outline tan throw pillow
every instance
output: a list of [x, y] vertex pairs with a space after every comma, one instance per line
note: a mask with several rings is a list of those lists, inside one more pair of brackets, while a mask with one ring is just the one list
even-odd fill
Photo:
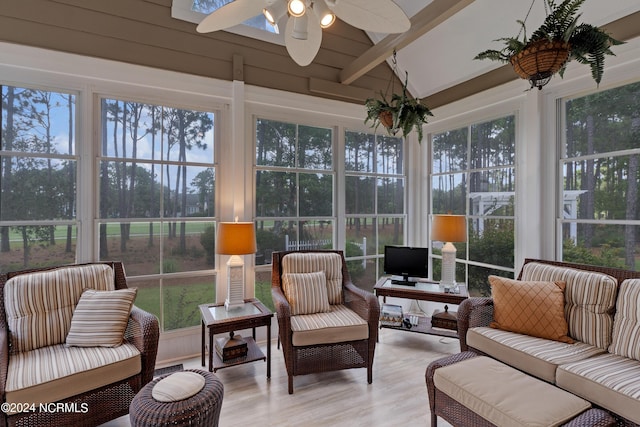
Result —
[[568, 327], [564, 314], [564, 294], [565, 282], [525, 281], [520, 281], [497, 276], [488, 276], [494, 304], [494, 322], [490, 323], [491, 327], [512, 332], [569, 343], [575, 342], [568, 335]]
[[285, 273], [282, 275], [283, 285], [283, 291], [291, 307], [291, 315], [311, 314], [330, 311], [330, 307], [328, 297], [326, 278], [324, 271], [309, 273]]
[[86, 290], [82, 295], [74, 311], [69, 332], [66, 338], [66, 344], [70, 346], [87, 347], [115, 347], [122, 344], [131, 309], [136, 296], [137, 288], [109, 291]]

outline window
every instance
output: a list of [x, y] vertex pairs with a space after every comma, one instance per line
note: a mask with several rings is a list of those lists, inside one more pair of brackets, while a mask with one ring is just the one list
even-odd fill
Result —
[[385, 245], [403, 245], [405, 241], [405, 189], [406, 177], [404, 165], [404, 142], [402, 138], [359, 132], [345, 131], [345, 195], [346, 239], [345, 256], [349, 258], [348, 267], [354, 284], [370, 291], [383, 271], [382, 266]]
[[562, 260], [637, 270], [636, 263], [640, 214], [638, 191], [640, 175], [640, 119], [638, 107], [640, 96], [640, 82], [630, 84], [585, 96], [561, 100], [564, 121], [563, 138], [561, 147], [560, 176], [562, 200], [558, 214], [558, 220], [561, 224]]
[[77, 158], [75, 134], [76, 120], [76, 94], [21, 87], [1, 86], [2, 106], [0, 144], [0, 272], [52, 265], [74, 263], [76, 256], [76, 240], [78, 228], [77, 212]]
[[[334, 183], [335, 172], [333, 166], [333, 132], [331, 128], [316, 127], [258, 118], [256, 122], [255, 170], [256, 232], [257, 246], [256, 265], [270, 264], [272, 251], [303, 249], [329, 249], [334, 247]], [[260, 288], [269, 278], [256, 275], [256, 296], [260, 299]], [[269, 296], [261, 301], [271, 301], [270, 292], [270, 281], [267, 281]]]
[[214, 113], [198, 111], [113, 99], [101, 99], [101, 122], [99, 188], [100, 199], [97, 232], [99, 236], [99, 258], [103, 260], [114, 259], [126, 260], [127, 274], [138, 288], [136, 305], [159, 316], [165, 331], [199, 324], [198, 303], [215, 300], [215, 276], [210, 272], [214, 268], [215, 214]]
[[[468, 240], [467, 244], [453, 242], [457, 250], [456, 281], [467, 282], [471, 295], [488, 295], [490, 291], [486, 279], [489, 274], [512, 276], [514, 268], [514, 238], [515, 168], [515, 115], [497, 119], [439, 133], [432, 136], [431, 210], [432, 214], [455, 214], [466, 215], [468, 219]], [[434, 279], [440, 280], [442, 242], [432, 242], [432, 274]]]

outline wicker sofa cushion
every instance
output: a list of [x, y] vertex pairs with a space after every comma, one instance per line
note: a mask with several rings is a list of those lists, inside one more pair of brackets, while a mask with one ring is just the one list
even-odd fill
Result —
[[559, 388], [529, 376], [509, 366], [488, 357], [480, 356], [461, 361], [452, 365], [441, 367], [434, 371], [433, 380], [436, 388], [493, 424], [500, 426], [558, 426], [572, 419], [591, 407], [590, 403]]
[[558, 368], [556, 381], [557, 385], [568, 391], [616, 413], [636, 424], [640, 424], [640, 365], [640, 361], [608, 353], [605, 353], [594, 357], [577, 362], [563, 365]]
[[346, 306], [340, 304], [338, 305], [331, 305], [331, 311], [327, 313], [319, 313], [307, 315], [291, 316], [292, 342], [294, 346], [304, 346], [318, 344], [326, 344], [366, 339], [368, 338], [368, 326], [367, 322]]
[[610, 344], [613, 322], [613, 311], [616, 303], [617, 285], [615, 278], [602, 273], [579, 270], [571, 268], [548, 265], [540, 263], [531, 262], [524, 265], [522, 272], [521, 280], [562, 281], [566, 282], [565, 293], [565, 315], [569, 329], [569, 336], [577, 340], [606, 350]]
[[32, 350], [46, 346], [64, 343], [69, 330], [74, 309], [85, 289], [114, 290], [114, 273], [110, 266], [103, 264], [92, 264], [90, 265], [58, 268], [50, 271], [22, 274], [9, 279], [5, 285], [4, 294], [8, 328], [11, 332], [11, 352], [15, 353]]
[[291, 315], [310, 314], [330, 311], [328, 296], [326, 276], [324, 271], [309, 273], [284, 273], [282, 276], [282, 285], [285, 296], [291, 307]]
[[585, 343], [577, 342], [570, 344], [496, 329], [488, 327], [478, 327], [468, 330], [466, 337], [468, 345], [527, 373], [551, 383], [555, 382], [556, 370], [559, 365], [581, 360], [604, 353], [603, 349]]
[[572, 339], [567, 336], [568, 329], [564, 314], [564, 282], [522, 281], [491, 275], [489, 279], [494, 305], [494, 321], [489, 326], [504, 330], [568, 343], [573, 343]]
[[25, 402], [42, 403], [55, 402], [133, 376], [141, 371], [141, 362], [140, 353], [133, 344], [126, 343], [120, 346], [112, 348], [96, 347], [69, 347], [62, 344], [49, 346], [18, 354], [11, 357], [9, 362], [6, 386], [6, 401], [18, 403]]
[[137, 288], [128, 288], [110, 291], [99, 291], [88, 289], [82, 295], [74, 311], [69, 332], [66, 339], [66, 345], [89, 347], [93, 346], [114, 347], [122, 344], [125, 330], [129, 319], [129, 315], [137, 292]]
[[321, 271], [325, 271], [329, 304], [340, 304], [343, 302], [342, 289], [342, 259], [340, 255], [336, 253], [313, 253], [298, 252], [285, 255], [282, 259], [282, 273], [309, 273]]
[[618, 355], [631, 358], [636, 360], [640, 360], [640, 279], [626, 279], [620, 286], [616, 307], [616, 312], [614, 320], [612, 342], [609, 348], [609, 352]]

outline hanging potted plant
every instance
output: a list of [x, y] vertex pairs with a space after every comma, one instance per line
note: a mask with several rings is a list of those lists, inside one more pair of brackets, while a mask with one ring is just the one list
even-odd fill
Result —
[[407, 91], [408, 73], [406, 73], [405, 80], [400, 94], [396, 93], [392, 94], [389, 101], [384, 94], [380, 92], [380, 98], [368, 98], [365, 103], [367, 114], [365, 119], [365, 123], [372, 122], [371, 126], [376, 130], [381, 123], [384, 126], [389, 134], [395, 136], [400, 130], [405, 138], [414, 127], [418, 135], [418, 141], [421, 143], [423, 136], [422, 124], [427, 123], [427, 116], [433, 116], [429, 108], [418, 99], [411, 97]]
[[478, 54], [474, 59], [488, 59], [511, 64], [519, 76], [530, 81], [532, 88], [537, 86], [540, 90], [556, 72], [562, 77], [568, 62], [572, 60], [590, 66], [593, 79], [599, 84], [603, 76], [605, 55], [614, 55], [610, 49], [611, 45], [618, 45], [624, 43], [613, 38], [603, 30], [589, 24], [577, 23], [579, 17], [578, 10], [586, 0], [565, 0], [558, 5], [552, 0], [543, 0], [548, 13], [542, 25], [527, 38], [525, 21], [516, 21], [522, 26], [518, 36], [502, 38], [495, 41], [504, 41], [505, 47], [500, 50], [487, 50]]

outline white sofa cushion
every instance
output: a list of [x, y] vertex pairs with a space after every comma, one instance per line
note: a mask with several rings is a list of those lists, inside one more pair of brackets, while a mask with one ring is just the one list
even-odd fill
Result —
[[99, 347], [68, 347], [63, 344], [53, 345], [14, 355], [9, 359], [6, 387], [6, 401], [10, 403], [31, 402], [37, 404], [54, 402], [122, 380], [137, 374], [141, 371], [141, 360], [140, 353], [134, 345], [127, 343], [120, 346], [111, 348]]
[[618, 298], [616, 306], [616, 312], [614, 320], [612, 342], [609, 348], [609, 352], [618, 355], [631, 358], [636, 360], [640, 360], [640, 279], [627, 279], [622, 283], [618, 292]]
[[569, 336], [584, 343], [599, 347], [606, 350], [610, 344], [613, 324], [613, 313], [616, 301], [617, 289], [617, 280], [607, 274], [532, 262], [524, 265], [522, 272], [521, 281], [565, 281], [565, 316], [567, 320], [569, 329]]
[[591, 407], [590, 403], [582, 399], [545, 382], [533, 378], [509, 366], [487, 357], [480, 356], [464, 360], [454, 364], [436, 369], [433, 378], [436, 388], [493, 424], [500, 426], [518, 427], [527, 426], [558, 426], [565, 423]]
[[331, 305], [331, 311], [326, 313], [318, 313], [306, 315], [291, 316], [292, 342], [294, 346], [304, 346], [318, 344], [336, 343], [364, 339], [368, 338], [368, 323], [345, 305]]
[[298, 252], [294, 252], [285, 255], [282, 259], [282, 273], [309, 273], [321, 271], [325, 271], [329, 304], [343, 304], [342, 287], [342, 257], [337, 253], [320, 253], [314, 252], [310, 253]]
[[70, 327], [73, 311], [85, 289], [106, 290], [114, 290], [114, 272], [110, 266], [103, 264], [92, 264], [83, 266], [63, 267], [48, 271], [22, 274], [9, 279], [4, 287], [5, 305], [8, 328], [11, 333], [11, 352], [15, 353], [32, 350], [46, 346], [64, 343]]
[[556, 379], [557, 385], [606, 409], [610, 410], [635, 423], [640, 424], [640, 361], [611, 354], [606, 353], [584, 360], [564, 365], [558, 367]]
[[585, 343], [577, 342], [571, 344], [529, 336], [488, 327], [477, 327], [468, 330], [467, 341], [468, 345], [518, 369], [551, 383], [555, 382], [556, 370], [559, 365], [585, 359], [595, 355], [605, 353], [603, 349]]

